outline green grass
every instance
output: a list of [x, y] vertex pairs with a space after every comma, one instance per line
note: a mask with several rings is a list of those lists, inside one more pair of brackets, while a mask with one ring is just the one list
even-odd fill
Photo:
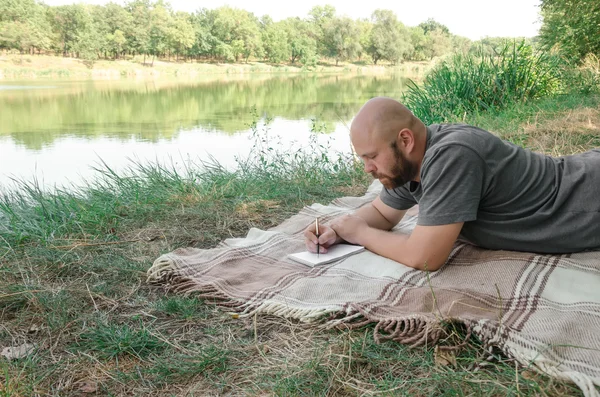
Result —
[[176, 318], [179, 318], [190, 321], [199, 321], [208, 318], [209, 314], [207, 309], [208, 307], [203, 301], [193, 297], [169, 296], [165, 296], [164, 298], [157, 301], [155, 307], [155, 309]]
[[559, 96], [546, 98], [535, 101], [524, 103], [514, 103], [499, 111], [483, 112], [476, 112], [469, 115], [468, 121], [469, 123], [491, 131], [506, 133], [516, 132], [520, 130], [522, 125], [526, 123], [533, 123], [537, 120], [546, 120], [555, 118], [561, 113], [567, 111], [584, 108], [597, 108], [600, 103], [600, 96], [596, 95], [582, 95], [578, 93], [570, 93]]
[[427, 124], [453, 121], [457, 119], [464, 119], [474, 113], [484, 111], [498, 111], [516, 103], [524, 103], [528, 101], [554, 95], [563, 92], [565, 88], [561, 59], [546, 53], [534, 53], [531, 47], [523, 43], [507, 45], [497, 54], [489, 55], [482, 52], [478, 54], [456, 54], [433, 69], [425, 78], [422, 85], [410, 83], [402, 101], [418, 117]]
[[[240, 160], [237, 171], [226, 170], [215, 162], [190, 165], [183, 171], [156, 164], [134, 164], [124, 174], [99, 165], [96, 178], [84, 186], [45, 191], [33, 182], [22, 182], [18, 190], [2, 193], [0, 207], [0, 346], [14, 346], [27, 342], [36, 345], [33, 355], [17, 360], [0, 359], [0, 396], [78, 396], [91, 388], [99, 395], [203, 395], [207, 393], [241, 395], [324, 395], [339, 396], [378, 395], [495, 396], [582, 395], [575, 386], [538, 375], [495, 352], [490, 355], [474, 339], [455, 355], [456, 365], [439, 365], [433, 347], [411, 349], [395, 342], [374, 343], [372, 325], [355, 330], [321, 330], [269, 315], [242, 320], [196, 297], [173, 296], [162, 289], [145, 284], [146, 271], [159, 255], [185, 245], [209, 249], [225, 238], [244, 236], [250, 227], [268, 228], [279, 223], [312, 202], [328, 203], [334, 197], [363, 194], [370, 181], [357, 162], [330, 157], [327, 146], [310, 153], [288, 153], [265, 143], [278, 141], [271, 133], [269, 141], [257, 130], [253, 154], [249, 160]], [[572, 94], [471, 116], [469, 121], [528, 144], [528, 126], [542, 128], [584, 108], [597, 109], [588, 116], [600, 117], [598, 97]], [[464, 338], [463, 329], [456, 327], [446, 343], [451, 346]], [[590, 137], [576, 138], [592, 144], [598, 135], [585, 131]]]
[[192, 378], [200, 374], [207, 373], [213, 375], [218, 375], [226, 373], [230, 370], [229, 365], [231, 351], [215, 345], [201, 346], [191, 354], [169, 352], [167, 356], [158, 356], [154, 358], [152, 364], [146, 370], [147, 375], [155, 378], [157, 382], [164, 384], [166, 386], [171, 383]]
[[101, 322], [79, 335], [80, 342], [76, 346], [75, 351], [81, 350], [94, 352], [103, 358], [110, 359], [125, 355], [130, 355], [140, 359], [149, 355], [149, 354], [163, 350], [167, 344], [155, 336], [143, 325], [136, 327], [126, 324], [120, 325], [108, 324]]

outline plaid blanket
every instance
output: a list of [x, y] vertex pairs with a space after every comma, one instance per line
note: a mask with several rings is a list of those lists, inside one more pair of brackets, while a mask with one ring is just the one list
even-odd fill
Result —
[[[287, 254], [304, 250], [302, 231], [318, 216], [325, 223], [372, 201], [382, 188], [376, 180], [363, 197], [348, 197], [335, 200], [329, 205], [314, 204], [269, 231], [251, 229], [245, 238], [227, 239], [214, 249], [181, 248], [159, 257], [148, 271], [148, 282], [165, 284], [175, 292], [221, 299], [241, 315], [272, 314], [332, 326], [343, 324], [353, 327], [375, 322], [375, 339], [389, 339], [413, 345], [434, 344], [443, 334], [442, 322], [461, 322], [487, 346], [495, 346], [524, 365], [529, 365], [552, 376], [575, 382], [587, 396], [600, 396], [595, 386], [600, 384], [600, 252], [589, 252], [557, 256], [518, 252], [485, 250], [463, 242], [457, 242], [446, 264], [436, 272], [417, 271], [368, 251], [363, 252], [333, 263], [312, 268], [285, 258]], [[416, 223], [419, 210], [416, 206], [393, 231], [397, 233], [410, 233]]]

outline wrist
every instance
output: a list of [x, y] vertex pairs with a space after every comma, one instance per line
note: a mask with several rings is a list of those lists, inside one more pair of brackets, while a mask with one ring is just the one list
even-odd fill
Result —
[[358, 235], [357, 244], [366, 247], [372, 239], [373, 233], [377, 230], [371, 227], [368, 226]]

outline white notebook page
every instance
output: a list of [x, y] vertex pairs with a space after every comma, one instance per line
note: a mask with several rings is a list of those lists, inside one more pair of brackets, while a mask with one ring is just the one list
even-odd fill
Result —
[[363, 246], [347, 244], [339, 244], [329, 247], [327, 253], [322, 253], [318, 255], [307, 251], [287, 255], [289, 259], [311, 266], [329, 263], [364, 250]]

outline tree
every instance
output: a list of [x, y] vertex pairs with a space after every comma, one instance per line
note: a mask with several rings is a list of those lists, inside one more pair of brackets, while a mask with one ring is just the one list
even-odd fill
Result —
[[468, 54], [467, 53], [469, 52], [472, 43], [471, 40], [467, 38], [462, 36], [452, 35], [451, 37], [452, 47], [452, 51], [456, 53]]
[[326, 5], [322, 6], [314, 6], [309, 12], [309, 14], [311, 21], [321, 28], [327, 23], [335, 17], [335, 8], [331, 5]]
[[314, 38], [314, 26], [310, 23], [299, 18], [289, 18], [283, 21], [283, 27], [286, 32], [290, 50], [290, 60], [293, 65], [297, 61], [306, 66], [313, 66], [316, 64], [317, 44]]
[[529, 40], [522, 38], [493, 37], [492, 37], [487, 37], [471, 43], [469, 51], [472, 54], [495, 55], [501, 52], [505, 49], [507, 45], [512, 45], [513, 43], [523, 41], [529, 44]]
[[218, 39], [214, 36], [213, 31], [214, 21], [216, 17], [216, 13], [214, 10], [202, 9], [191, 16], [191, 20], [194, 28], [195, 36], [195, 41], [191, 49], [191, 53], [197, 56], [209, 56], [216, 57], [216, 48], [219, 43]]
[[436, 29], [427, 33], [426, 32], [425, 50], [425, 54], [431, 59], [438, 56], [444, 55], [452, 50], [452, 44], [450, 36], [441, 29]]
[[128, 46], [129, 51], [134, 54], [143, 54], [144, 56], [143, 64], [145, 64], [145, 58], [150, 52], [151, 45], [150, 38], [151, 4], [149, 0], [133, 0], [124, 7], [128, 11], [132, 18], [132, 23], [124, 31]]
[[234, 52], [231, 45], [221, 42], [219, 42], [216, 47], [215, 50], [215, 55], [226, 61], [230, 62], [234, 60], [235, 59]]
[[326, 5], [322, 6], [314, 6], [309, 12], [309, 21], [313, 27], [311, 30], [313, 38], [317, 44], [317, 54], [326, 54], [327, 50], [324, 43], [325, 37], [325, 28], [335, 16], [335, 8], [330, 5]]
[[540, 32], [542, 44], [546, 49], [558, 48], [566, 55], [575, 60], [580, 61], [589, 53], [600, 56], [600, 2], [596, 0], [541, 0], [541, 12], [543, 23]]
[[[126, 55], [143, 55], [143, 65], [147, 56], [152, 56], [152, 65], [156, 57], [176, 55], [176, 59], [191, 57], [219, 59], [230, 62], [243, 60], [247, 63], [251, 57], [263, 58], [275, 63], [286, 62], [308, 66], [315, 66], [319, 56], [333, 58], [338, 66], [340, 60], [361, 60], [369, 54], [375, 63], [385, 59], [393, 63], [409, 58], [420, 60], [444, 54], [452, 49], [464, 52], [469, 43], [468, 39], [456, 37], [450, 34], [447, 27], [431, 18], [414, 28], [406, 28], [391, 11], [376, 10], [370, 19], [353, 19], [336, 16], [336, 9], [330, 5], [321, 5], [311, 8], [306, 18], [290, 18], [276, 23], [268, 15], [260, 18], [245, 10], [226, 6], [215, 9], [201, 9], [194, 13], [174, 12], [167, 0], [129, 0], [122, 6], [113, 0], [105, 5], [92, 5], [78, 4], [49, 7], [37, 0], [0, 0], [0, 48], [16, 49], [22, 53], [49, 50], [68, 56], [83, 57], [90, 65], [100, 57], [117, 59]], [[580, 0], [586, 7], [586, 21], [575, 19], [562, 22], [552, 19], [564, 16], [561, 10], [574, 6], [575, 0], [543, 0], [548, 19], [548, 31], [556, 32], [571, 23], [568, 28], [575, 36], [573, 25], [595, 22], [598, 7], [592, 0]], [[591, 49], [597, 40], [592, 36], [595, 28], [587, 26], [588, 30], [577, 27]], [[574, 44], [562, 43], [563, 48], [573, 48]], [[552, 23], [559, 27], [550, 30]]]
[[156, 57], [167, 52], [168, 48], [169, 29], [173, 24], [170, 9], [167, 9], [167, 5], [166, 5], [160, 1], [152, 7], [150, 12], [149, 29], [149, 53], [153, 55], [151, 65], [152, 67]]
[[263, 55], [263, 49], [262, 38], [257, 18], [251, 13], [247, 13], [248, 17], [245, 25], [240, 33], [241, 36], [239, 40], [243, 41], [243, 48], [242, 53], [247, 64], [249, 57], [254, 55], [259, 57]]
[[108, 31], [113, 32], [120, 30], [124, 32], [130, 30], [132, 26], [133, 22], [133, 16], [125, 8], [118, 4], [111, 2], [99, 8], [103, 9], [101, 14], [105, 24], [107, 25]]
[[32, 27], [29, 23], [17, 21], [8, 21], [0, 24], [0, 46], [8, 48], [16, 49], [22, 52], [33, 46], [34, 41], [35, 41]]
[[100, 50], [100, 39], [91, 14], [91, 8], [82, 4], [76, 4], [72, 5], [68, 5], [53, 7], [51, 15], [53, 27], [58, 37], [58, 48], [63, 54], [63, 56], [72, 55], [79, 56], [80, 53], [84, 53], [93, 59], [92, 53]]
[[[430, 18], [417, 26], [423, 30], [425, 36], [425, 40], [422, 44], [422, 51], [424, 56], [430, 59], [451, 52], [453, 48], [452, 36], [447, 27], [433, 19]], [[418, 40], [416, 36], [416, 32], [414, 32], [413, 39]], [[418, 46], [420, 53], [421, 49], [421, 42]]]
[[84, 62], [91, 69], [98, 58], [98, 52], [100, 51], [101, 45], [98, 39], [98, 34], [91, 23], [78, 32], [76, 41], [72, 47], [72, 49]]
[[424, 31], [421, 27], [417, 26], [409, 28], [409, 33], [410, 39], [412, 46], [412, 51], [408, 54], [407, 58], [411, 60], [420, 61], [427, 59], [426, 50], [427, 39], [425, 35]]
[[4, 22], [9, 21], [16, 22], [18, 21], [23, 22], [35, 13], [35, 9], [40, 6], [33, 0], [2, 0], [0, 3], [0, 22]]
[[368, 54], [370, 44], [371, 36], [373, 25], [371, 21], [367, 19], [360, 19], [356, 22], [360, 32], [360, 37], [359, 42], [361, 46], [361, 50], [358, 55], [358, 60], [361, 61], [363, 56]]
[[178, 12], [173, 19], [171, 26], [168, 27], [168, 39], [170, 47], [174, 49], [178, 59], [180, 54], [182, 54], [193, 46], [195, 41], [195, 31], [188, 14], [184, 12]]
[[105, 37], [103, 51], [112, 55], [115, 59], [120, 57], [121, 54], [128, 49], [127, 32], [132, 32], [133, 28], [133, 17], [126, 9], [119, 5], [111, 2], [102, 7], [98, 7], [97, 17], [95, 18], [95, 23], [100, 35]]
[[118, 59], [120, 54], [123, 52], [127, 42], [124, 32], [118, 29], [111, 33], [106, 34], [106, 46], [107, 50], [113, 54], [115, 59]]
[[393, 63], [397, 62], [412, 52], [412, 45], [410, 41], [409, 33], [402, 23], [398, 21], [396, 16], [391, 10], [375, 10], [372, 15], [373, 27], [371, 31], [370, 41], [368, 51], [376, 65], [380, 59], [385, 59]]
[[448, 28], [444, 25], [438, 22], [431, 18], [430, 18], [423, 22], [418, 25], [422, 30], [423, 28], [424, 33], [427, 34], [432, 31], [441, 30], [441, 32], [447, 35], [450, 35], [450, 32]]
[[217, 42], [228, 44], [236, 63], [242, 55], [247, 61], [250, 56], [261, 51], [261, 35], [257, 19], [252, 13], [239, 9], [226, 6], [216, 9], [215, 12], [211, 32], [217, 40]]
[[52, 38], [52, 30], [46, 15], [46, 6], [37, 3], [32, 0], [2, 0], [0, 3], [0, 47], [4, 47], [17, 49], [23, 52], [35, 49], [42, 50], [50, 49]]
[[288, 40], [288, 34], [286, 30], [284, 22], [274, 23], [267, 20], [262, 29], [262, 39], [265, 58], [273, 63], [280, 63], [290, 58], [291, 49]]
[[354, 20], [347, 17], [335, 17], [328, 22], [324, 27], [324, 35], [323, 42], [325, 54], [323, 55], [336, 59], [336, 67], [340, 60], [346, 60], [355, 57], [361, 51], [360, 40], [360, 31]]

